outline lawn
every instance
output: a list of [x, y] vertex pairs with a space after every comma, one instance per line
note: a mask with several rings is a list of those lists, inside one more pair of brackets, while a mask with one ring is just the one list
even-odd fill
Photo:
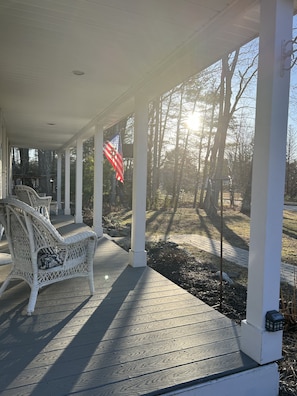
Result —
[[[219, 215], [215, 220], [208, 217], [204, 210], [198, 210], [191, 208], [179, 208], [175, 213], [171, 210], [147, 211], [146, 217], [147, 219], [147, 224], [146, 228], [147, 238], [162, 239], [171, 235], [178, 234], [199, 234], [219, 241], [222, 223]], [[237, 247], [248, 250], [249, 245], [250, 223], [250, 218], [236, 210], [225, 208], [223, 212], [223, 237], [225, 241]], [[282, 261], [292, 264], [297, 265], [297, 212], [285, 210], [283, 224], [283, 236]], [[119, 227], [124, 227], [131, 223], [132, 211], [121, 210], [120, 211], [109, 213], [108, 218]]]

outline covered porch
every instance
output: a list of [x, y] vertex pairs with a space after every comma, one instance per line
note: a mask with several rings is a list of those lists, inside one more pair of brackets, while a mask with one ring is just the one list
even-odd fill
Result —
[[[214, 394], [219, 391], [221, 395], [231, 395], [234, 388], [237, 395], [259, 394], [269, 395], [272, 389], [277, 389], [276, 364], [260, 367], [257, 363], [240, 351], [240, 327], [213, 309], [148, 267], [134, 269], [129, 266], [129, 254], [105, 236], [99, 240], [94, 263], [95, 295], [90, 298], [87, 280], [78, 278], [55, 284], [43, 289], [38, 298], [34, 316], [26, 317], [26, 306], [28, 302], [29, 288], [24, 282], [14, 281], [2, 297], [0, 306], [1, 364], [0, 395], [67, 395], [72, 394], [95, 395], [127, 395], [194, 394], [205, 395]], [[77, 228], [72, 217], [54, 218], [55, 226], [66, 234]], [[4, 279], [9, 267], [4, 265], [0, 269], [0, 283]], [[5, 249], [5, 241], [0, 248]], [[268, 390], [266, 380], [270, 384]]]
[[[102, 190], [103, 132], [133, 111], [135, 119], [133, 171], [133, 212], [130, 253], [124, 252], [106, 239], [100, 239], [95, 258], [97, 294], [90, 300], [82, 284], [77, 282], [51, 286], [40, 294], [33, 318], [22, 317], [26, 287], [21, 283], [12, 286], [0, 300], [3, 361], [8, 363], [1, 377], [3, 394], [76, 394], [102, 394], [106, 382], [106, 394], [155, 394], [175, 392], [174, 387], [182, 387], [185, 394], [198, 394], [207, 395], [218, 390], [224, 395], [277, 395], [278, 374], [275, 362], [282, 357], [282, 331], [268, 332], [265, 327], [265, 314], [271, 310], [278, 310], [280, 277], [281, 238], [286, 138], [292, 42], [292, 20], [297, 4], [292, 0], [206, 0], [155, 1], [137, 0], [92, 1], [68, 0], [61, 2], [33, 0], [7, 1], [0, 3], [1, 60], [0, 65], [0, 132], [1, 196], [6, 197], [12, 193], [10, 148], [14, 146], [56, 150], [58, 154], [57, 167], [57, 187], [58, 205], [61, 210], [62, 192], [61, 168], [65, 166], [64, 215], [70, 215], [70, 153], [74, 147], [76, 154], [75, 224], [82, 223], [83, 141], [93, 135], [95, 139], [94, 190], [94, 231], [102, 238]], [[145, 230], [148, 115], [150, 101], [257, 36], [260, 37], [253, 179], [247, 317], [242, 323], [240, 336], [238, 327], [214, 311], [146, 267]], [[86, 348], [84, 340], [91, 331]], [[140, 338], [135, 330], [140, 326]]]

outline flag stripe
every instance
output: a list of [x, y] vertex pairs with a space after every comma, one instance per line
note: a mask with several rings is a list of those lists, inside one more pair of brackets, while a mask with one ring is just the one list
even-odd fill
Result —
[[124, 179], [123, 174], [123, 159], [122, 152], [121, 148], [120, 135], [116, 135], [111, 141], [107, 141], [104, 146], [104, 153], [106, 157], [112, 166], [115, 170], [116, 174], [116, 180], [117, 180], [123, 183]]

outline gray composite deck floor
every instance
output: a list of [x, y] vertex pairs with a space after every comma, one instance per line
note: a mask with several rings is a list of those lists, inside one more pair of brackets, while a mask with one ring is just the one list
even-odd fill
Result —
[[[239, 337], [240, 327], [150, 268], [132, 268], [128, 266], [128, 253], [106, 238], [99, 240], [94, 262], [96, 294], [89, 297], [88, 282], [84, 279], [74, 279], [55, 284], [45, 288], [39, 294], [34, 315], [28, 318], [25, 313], [30, 288], [23, 282], [13, 281], [0, 300], [0, 392], [1, 396], [16, 395], [113, 395], [129, 396], [140, 395], [159, 395], [175, 389], [257, 367], [256, 363], [239, 351]], [[8, 270], [8, 265], [0, 268], [0, 285]], [[75, 227], [65, 222], [64, 230]]]

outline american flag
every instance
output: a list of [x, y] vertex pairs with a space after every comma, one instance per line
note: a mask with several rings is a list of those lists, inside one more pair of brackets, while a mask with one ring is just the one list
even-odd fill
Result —
[[109, 141], [106, 141], [104, 145], [104, 149], [103, 150], [106, 157], [110, 163], [113, 167], [116, 173], [116, 180], [117, 180], [123, 183], [124, 181], [123, 159], [122, 150], [122, 146], [120, 136], [119, 134], [115, 136]]

